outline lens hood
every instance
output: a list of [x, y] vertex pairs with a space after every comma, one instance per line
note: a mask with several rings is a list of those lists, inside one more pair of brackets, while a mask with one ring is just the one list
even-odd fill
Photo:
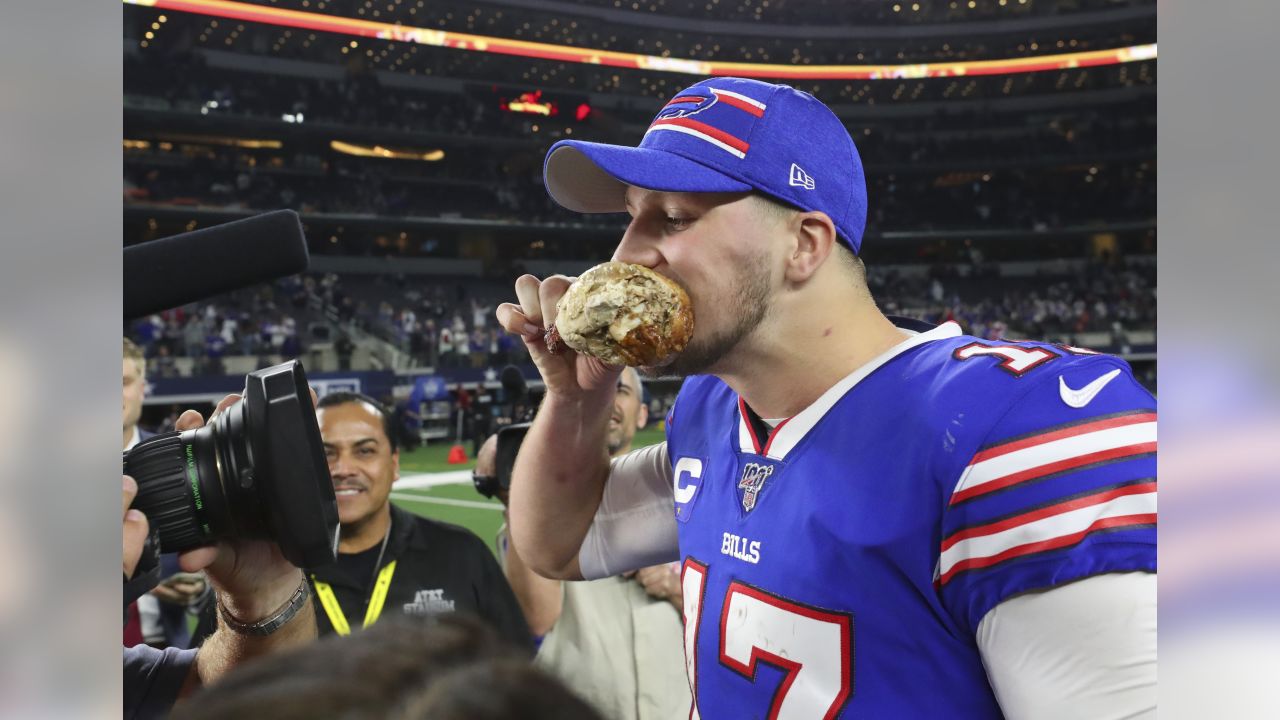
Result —
[[337, 556], [339, 521], [335, 495], [304, 370], [300, 362], [295, 360], [250, 373], [246, 378], [244, 404], [253, 463], [234, 480], [244, 487], [256, 484], [271, 535], [277, 541], [285, 558], [299, 567], [317, 567], [334, 562]]

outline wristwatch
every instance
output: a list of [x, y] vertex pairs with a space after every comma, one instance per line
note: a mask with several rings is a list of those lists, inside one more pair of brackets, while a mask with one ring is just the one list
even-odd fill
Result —
[[219, 613], [224, 624], [233, 631], [241, 634], [259, 636], [269, 636], [293, 619], [309, 600], [309, 583], [304, 576], [299, 586], [288, 602], [277, 611], [263, 620], [252, 623], [244, 623], [235, 619], [226, 608], [219, 595], [217, 602]]

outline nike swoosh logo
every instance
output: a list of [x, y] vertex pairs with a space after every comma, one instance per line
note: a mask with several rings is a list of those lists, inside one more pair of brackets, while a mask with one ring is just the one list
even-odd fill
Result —
[[1060, 395], [1065, 404], [1074, 408], [1082, 408], [1088, 405], [1107, 384], [1121, 373], [1121, 369], [1114, 369], [1091, 382], [1079, 390], [1072, 389], [1066, 383], [1064, 378], [1060, 375]]

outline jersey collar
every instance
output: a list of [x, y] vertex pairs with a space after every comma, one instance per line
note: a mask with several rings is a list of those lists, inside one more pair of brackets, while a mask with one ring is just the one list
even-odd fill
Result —
[[927, 331], [914, 334], [858, 368], [831, 387], [812, 404], [797, 414], [781, 422], [765, 437], [756, 430], [751, 419], [752, 412], [739, 395], [738, 402], [738, 439], [741, 452], [762, 455], [774, 460], [782, 460], [808, 433], [836, 403], [858, 383], [893, 358], [913, 348], [936, 340], [957, 337], [963, 333], [956, 322], [949, 321]]

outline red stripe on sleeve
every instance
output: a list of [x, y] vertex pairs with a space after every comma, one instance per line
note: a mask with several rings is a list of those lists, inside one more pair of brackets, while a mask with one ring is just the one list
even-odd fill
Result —
[[959, 542], [970, 538], [995, 534], [1048, 517], [1107, 502], [1120, 497], [1156, 492], [1155, 481], [1110, 489], [1047, 506], [991, 523], [964, 529], [955, 533], [942, 542], [941, 549], [944, 552]]
[[1087, 528], [1079, 532], [1013, 548], [989, 557], [969, 559], [958, 563], [939, 579], [937, 586], [940, 588], [961, 572], [988, 567], [1007, 560], [1036, 553], [1075, 545], [1094, 532], [1131, 526], [1156, 524], [1157, 517], [1156, 513], [1148, 513], [1099, 519]]
[[991, 447], [976, 454], [971, 461], [970, 465], [1030, 447], [1062, 439], [1098, 431], [1148, 422], [1156, 421], [1156, 413], [1140, 413], [1142, 414], [1127, 415], [1050, 431]]
[[1008, 475], [958, 492], [953, 495], [949, 504], [954, 505], [967, 500], [1044, 476], [1091, 464], [1137, 455], [1155, 452], [1158, 444], [1153, 441], [1114, 448], [1069, 458]]

